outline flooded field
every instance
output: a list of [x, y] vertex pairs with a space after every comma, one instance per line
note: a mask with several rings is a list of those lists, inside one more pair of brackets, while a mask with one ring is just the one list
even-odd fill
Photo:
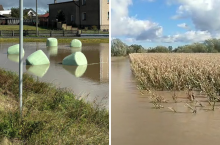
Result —
[[[210, 111], [211, 107], [206, 100], [207, 100], [204, 95], [198, 96], [201, 95], [197, 92], [194, 93], [204, 106], [205, 107], [197, 107], [197, 113], [192, 113], [192, 110], [186, 106], [186, 102], [190, 105], [186, 92], [177, 92], [177, 104], [172, 99], [173, 92], [165, 91], [155, 93], [162, 96], [168, 100], [168, 103], [163, 103], [164, 108], [159, 109], [155, 109], [153, 104], [151, 103], [147, 94], [141, 94], [137, 87], [136, 81], [131, 71], [129, 59], [120, 57], [118, 58], [113, 57], [111, 63], [111, 99], [112, 118], [111, 125], [112, 131], [111, 129], [112, 145], [120, 145], [122, 144], [131, 145], [135, 144], [140, 145], [146, 145], [144, 144], [154, 145], [205, 145], [209, 144], [218, 145], [220, 140], [218, 136], [220, 133], [220, 128], [219, 124], [220, 120], [220, 113], [219, 104], [217, 103], [215, 111]], [[167, 107], [173, 107], [177, 112], [176, 114]]]
[[[32, 75], [37, 79], [41, 81], [53, 83], [57, 86], [62, 88], [66, 87], [71, 89], [74, 93], [80, 97], [84, 97], [87, 101], [94, 102], [94, 101], [102, 106], [108, 108], [109, 88], [109, 43], [97, 44], [83, 44], [82, 50], [78, 49], [71, 49], [68, 44], [59, 44], [58, 48], [46, 48], [46, 43], [24, 43], [24, 48], [25, 52], [24, 61], [32, 53], [40, 49], [45, 52], [48, 57], [50, 61], [50, 65], [36, 66], [27, 66], [24, 62], [24, 73], [28, 73]], [[17, 74], [19, 69], [18, 62], [18, 56], [14, 55], [7, 56], [7, 51], [8, 47], [16, 43], [0, 43], [0, 67], [10, 71], [17, 72]], [[64, 58], [69, 55], [76, 51], [82, 51], [86, 56], [88, 61], [88, 65], [84, 66], [70, 66], [62, 65], [61, 63]]]

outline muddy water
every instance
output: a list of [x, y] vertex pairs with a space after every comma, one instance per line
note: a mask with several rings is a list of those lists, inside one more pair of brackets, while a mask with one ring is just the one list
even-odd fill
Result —
[[[33, 75], [37, 79], [43, 81], [52, 83], [59, 87], [63, 88], [65, 87], [69, 88], [79, 97], [83, 96], [87, 101], [93, 102], [95, 101], [102, 106], [108, 108], [109, 80], [108, 76], [109, 72], [109, 60], [108, 56], [109, 52], [109, 44], [83, 44], [82, 50], [75, 50], [70, 48], [68, 44], [59, 44], [58, 48], [46, 48], [46, 43], [24, 43], [25, 54], [24, 59], [25, 59], [32, 53], [39, 49], [45, 52], [50, 60], [50, 65], [39, 66], [33, 67], [26, 66], [24, 62], [24, 69], [23, 67], [24, 72]], [[7, 56], [7, 48], [16, 43], [0, 43], [0, 67], [8, 70], [13, 71], [18, 73], [19, 68], [18, 63], [18, 56], [13, 55]], [[86, 56], [88, 61], [88, 65], [79, 67], [73, 66], [66, 66], [61, 64], [63, 58], [69, 55], [75, 51], [82, 51]]]
[[[170, 98], [171, 93], [166, 92], [162, 93], [160, 91], [160, 95], [168, 99], [171, 103], [165, 104], [165, 109], [152, 109], [153, 105], [149, 101], [145, 95], [141, 95], [137, 89], [135, 80], [130, 70], [130, 66], [128, 58], [112, 58], [111, 65], [111, 111], [111, 118], [112, 116], [111, 125], [111, 137], [112, 145], [123, 145], [121, 144], [130, 145], [208, 145], [206, 144], [218, 145], [220, 141], [219, 135], [220, 133], [220, 110], [219, 108], [214, 111], [207, 111], [198, 108], [196, 115], [192, 111], [183, 105], [188, 101], [183, 97], [177, 100], [183, 103], [172, 103], [171, 96]], [[166, 108], [170, 106], [174, 108], [180, 113], [175, 113]], [[206, 106], [206, 108], [210, 108], [210, 106]], [[186, 95], [183, 92], [182, 96]], [[200, 98], [204, 99], [203, 97]]]

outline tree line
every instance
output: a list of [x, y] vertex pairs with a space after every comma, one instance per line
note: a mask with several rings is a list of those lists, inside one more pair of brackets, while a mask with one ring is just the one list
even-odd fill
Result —
[[216, 53], [220, 52], [220, 39], [212, 38], [214, 39], [210, 39], [206, 40], [202, 43], [195, 43], [187, 45], [181, 46], [179, 46], [176, 48], [174, 50], [172, 46], [164, 47], [166, 46], [161, 46], [151, 47], [147, 49], [145, 49], [140, 45], [138, 45], [134, 44], [129, 46], [123, 43], [121, 40], [117, 39], [112, 40], [111, 51], [112, 56], [124, 56], [129, 54], [130, 53]]

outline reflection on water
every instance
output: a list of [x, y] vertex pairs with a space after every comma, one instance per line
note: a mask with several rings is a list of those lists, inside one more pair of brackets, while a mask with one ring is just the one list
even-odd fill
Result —
[[50, 46], [52, 47], [47, 47], [48, 52], [49, 56], [57, 56], [58, 52], [58, 47], [56, 46]]
[[[19, 63], [19, 55], [13, 54], [14, 55], [11, 54], [9, 55], [7, 55], [7, 57], [10, 61], [14, 62]], [[24, 54], [23, 55], [24, 57]]]
[[[78, 66], [80, 67], [72, 66], [63, 66], [61, 63], [64, 58], [69, 55], [74, 51], [70, 48], [68, 44], [59, 44], [58, 48], [54, 47], [48, 47], [47, 49], [45, 43], [24, 43], [25, 55], [23, 59], [24, 60], [31, 54], [37, 50], [41, 49], [48, 57], [50, 61], [50, 66], [26, 66], [25, 61], [23, 67], [24, 72], [30, 73], [31, 75], [35, 75], [43, 78], [39, 78], [39, 80], [52, 83], [51, 82], [60, 87], [67, 87], [73, 90], [75, 94], [80, 95], [86, 97], [88, 93], [89, 95], [86, 100], [93, 102], [95, 100], [100, 103], [108, 109], [108, 94], [109, 90], [108, 77], [109, 65], [108, 60], [109, 54], [108, 56], [109, 44], [84, 44], [80, 51], [84, 53], [88, 61], [88, 66]], [[6, 52], [8, 47], [15, 43], [0, 43], [0, 67], [8, 70], [13, 71], [18, 73], [19, 67], [18, 63], [12, 62], [11, 60], [19, 61], [19, 59], [15, 57], [11, 57], [14, 59], [10, 59], [11, 55], [7, 60], [7, 56]]]
[[43, 65], [26, 65], [26, 69], [28, 73], [29, 71], [31, 74], [35, 74], [34, 75], [42, 78], [47, 72], [50, 66], [50, 64], [47, 64]]
[[64, 69], [71, 73], [72, 74], [77, 77], [81, 77], [86, 71], [87, 67], [87, 65], [74, 66], [62, 65]]
[[72, 53], [80, 51], [82, 51], [82, 48], [80, 47], [71, 47], [71, 51]]
[[[111, 79], [112, 84], [111, 89], [111, 108], [112, 120], [111, 124], [112, 142], [113, 145], [123, 145], [121, 144], [132, 145], [136, 144], [139, 145], [204, 145], [211, 144], [215, 145], [219, 144], [220, 138], [219, 140], [220, 128], [219, 124], [220, 118], [219, 109], [215, 111], [210, 111], [200, 110], [195, 114], [191, 113], [191, 110], [184, 106], [184, 103], [169, 103], [165, 105], [171, 106], [179, 111], [185, 113], [174, 113], [167, 109], [152, 109], [153, 105], [150, 103], [148, 98], [144, 96], [137, 90], [135, 78], [134, 78], [130, 69], [130, 64], [128, 58], [112, 58], [111, 75]], [[170, 92], [157, 92], [164, 97], [170, 98]], [[181, 95], [185, 95], [184, 93]]]

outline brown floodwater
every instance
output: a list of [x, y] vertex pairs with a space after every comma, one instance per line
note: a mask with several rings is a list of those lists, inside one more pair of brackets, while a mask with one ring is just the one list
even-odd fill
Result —
[[[24, 68], [23, 66], [24, 73], [28, 73], [32, 75], [37, 79], [41, 81], [48, 82], [52, 83], [61, 88], [69, 88], [79, 97], [84, 97], [87, 101], [94, 102], [108, 109], [109, 95], [109, 43], [97, 44], [83, 44], [82, 49], [71, 49], [68, 44], [59, 44], [59, 47], [46, 48], [46, 43], [24, 43], [24, 48], [25, 52], [24, 59]], [[16, 43], [0, 43], [0, 67], [5, 69], [11, 71], [18, 73], [19, 69], [18, 59], [18, 55], [7, 55], [7, 49]], [[31, 66], [26, 66], [25, 61], [27, 57], [40, 48], [48, 57], [50, 61], [50, 65]], [[61, 64], [62, 60], [67, 56], [71, 54], [76, 51], [82, 51], [85, 55], [87, 59], [89, 65], [79, 66], [69, 66]]]
[[[149, 102], [147, 95], [143, 95], [138, 91], [135, 79], [130, 69], [130, 64], [128, 58], [118, 58], [112, 57], [111, 64], [111, 141], [112, 145], [209, 145], [218, 145], [220, 141], [219, 135], [220, 133], [220, 111], [218, 103], [215, 111], [205, 110], [211, 108], [205, 100], [204, 96], [195, 95], [199, 97], [197, 97], [205, 107], [197, 107], [197, 113], [192, 113], [192, 110], [184, 106], [186, 101], [190, 104], [186, 97], [186, 92], [180, 92], [177, 93], [179, 103], [174, 103], [171, 97], [172, 93], [170, 92], [158, 92], [156, 93], [169, 100], [169, 103], [163, 104], [165, 108], [159, 109], [154, 109], [153, 104]], [[173, 107], [177, 112], [176, 114], [166, 107]]]

